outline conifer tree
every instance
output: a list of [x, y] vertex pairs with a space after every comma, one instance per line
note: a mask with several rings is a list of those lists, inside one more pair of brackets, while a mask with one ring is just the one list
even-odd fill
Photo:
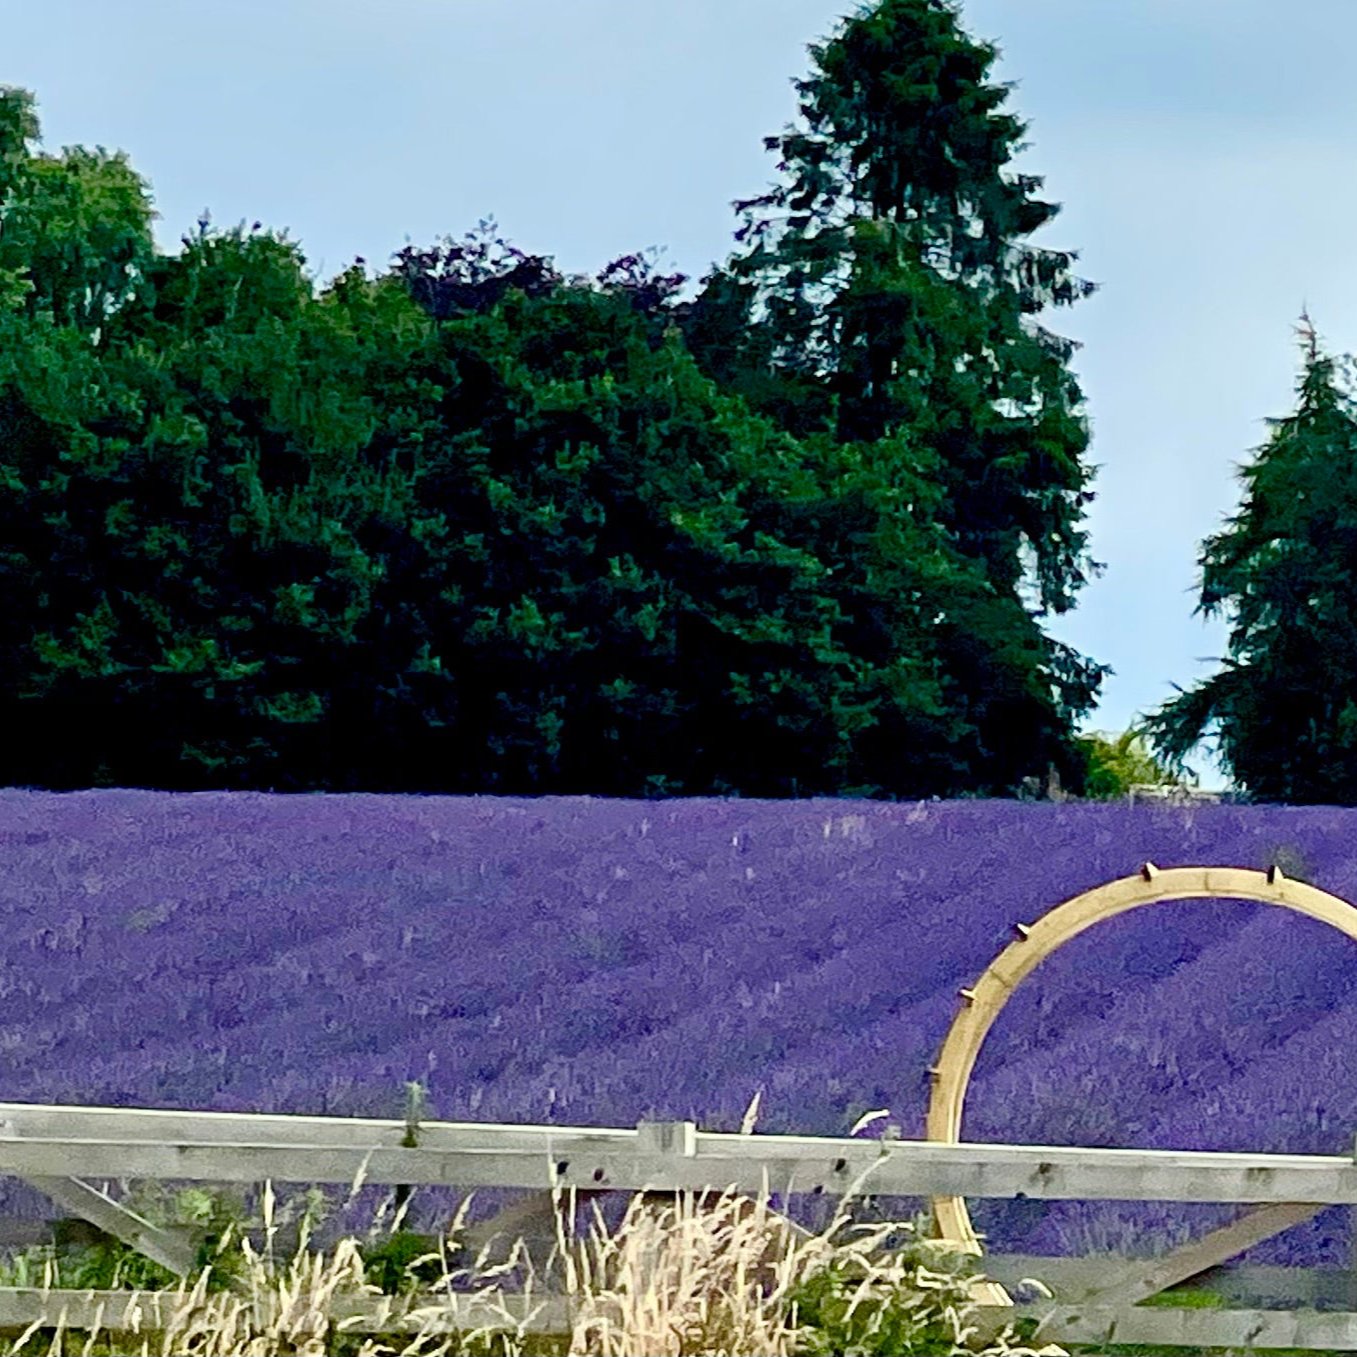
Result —
[[1289, 803], [1357, 804], [1357, 616], [1352, 605], [1357, 586], [1357, 414], [1342, 363], [1324, 353], [1308, 316], [1301, 317], [1303, 364], [1295, 413], [1270, 422], [1271, 437], [1242, 471], [1243, 507], [1203, 547], [1199, 614], [1230, 619], [1228, 652], [1219, 671], [1164, 704], [1145, 725], [1157, 753], [1178, 764], [1203, 737], [1215, 736], [1221, 763], [1239, 787], [1256, 800]]
[[[1082, 519], [1092, 497], [1082, 396], [1069, 364], [1075, 345], [1043, 327], [1040, 314], [1086, 296], [1094, 289], [1071, 272], [1076, 255], [1035, 246], [1028, 237], [1055, 217], [1059, 207], [1038, 197], [1042, 179], [1010, 171], [1025, 126], [1004, 107], [1009, 90], [988, 78], [997, 50], [963, 32], [955, 6], [942, 0], [877, 0], [812, 49], [813, 70], [798, 83], [800, 121], [764, 144], [779, 155], [780, 181], [768, 194], [739, 203], [741, 252], [709, 277], [682, 320], [691, 348], [708, 373], [800, 436], [822, 435], [856, 447], [886, 475], [925, 475], [941, 487], [940, 520], [962, 555], [975, 564], [994, 601], [965, 643], [973, 655], [977, 640], [995, 663], [961, 666], [965, 705], [979, 714], [989, 697], [972, 679], [992, 685], [995, 666], [1016, 669], [1011, 683], [1041, 695], [1057, 733], [1048, 752], [1074, 774], [1073, 725], [1093, 704], [1105, 670], [1044, 634], [1038, 619], [1068, 610], [1091, 569]], [[1013, 732], [1012, 712], [980, 718], [995, 752]]]

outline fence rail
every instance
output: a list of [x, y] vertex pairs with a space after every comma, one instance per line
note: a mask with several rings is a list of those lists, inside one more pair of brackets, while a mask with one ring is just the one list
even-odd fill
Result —
[[[84, 1181], [89, 1178], [298, 1183], [430, 1184], [535, 1190], [534, 1198], [475, 1228], [482, 1238], [554, 1225], [551, 1188], [669, 1194], [685, 1189], [839, 1196], [851, 1190], [879, 1195], [1248, 1203], [1260, 1208], [1161, 1259], [1083, 1260], [980, 1260], [986, 1275], [1011, 1283], [1016, 1266], [1051, 1285], [1055, 1298], [1023, 1306], [981, 1306], [982, 1332], [994, 1332], [1020, 1314], [1038, 1317], [1045, 1341], [1357, 1350], [1357, 1308], [1335, 1312], [1245, 1307], [1207, 1310], [1137, 1308], [1137, 1302], [1191, 1277], [1218, 1271], [1227, 1259], [1334, 1204], [1357, 1204], [1357, 1157], [966, 1144], [703, 1132], [692, 1122], [643, 1123], [632, 1129], [433, 1122], [418, 1125], [418, 1148], [404, 1148], [405, 1121], [77, 1107], [0, 1103], [0, 1173], [21, 1177], [93, 1224], [181, 1274], [191, 1273], [195, 1246], [183, 1233], [151, 1224]], [[429, 1321], [434, 1306], [444, 1331], [490, 1324], [546, 1333], [569, 1327], [569, 1303], [564, 1296], [506, 1297], [502, 1309], [471, 1298], [438, 1295], [404, 1299], [336, 1298], [331, 1314], [359, 1329], [399, 1331]], [[134, 1308], [127, 1294], [0, 1288], [0, 1329], [15, 1328], [65, 1311], [69, 1327], [87, 1327], [99, 1312], [102, 1328], [157, 1327], [173, 1297], [142, 1297]], [[1270, 1277], [1273, 1290], [1311, 1304], [1321, 1293], [1352, 1307], [1353, 1288], [1332, 1284], [1332, 1275], [1296, 1269], [1298, 1278]]]
[[312, 1118], [234, 1116], [215, 1126], [207, 1120], [224, 1114], [174, 1114], [173, 1129], [135, 1121], [140, 1114], [120, 1110], [45, 1108], [31, 1119], [21, 1104], [0, 1104], [0, 1172], [28, 1179], [34, 1176], [176, 1179], [227, 1182], [349, 1183], [361, 1172], [370, 1183], [624, 1191], [726, 1188], [747, 1192], [841, 1194], [863, 1173], [870, 1174], [867, 1190], [877, 1195], [1237, 1203], [1357, 1204], [1357, 1157], [970, 1144], [702, 1132], [691, 1122], [644, 1123], [630, 1129], [427, 1122], [420, 1126], [418, 1149], [399, 1147], [406, 1123]]

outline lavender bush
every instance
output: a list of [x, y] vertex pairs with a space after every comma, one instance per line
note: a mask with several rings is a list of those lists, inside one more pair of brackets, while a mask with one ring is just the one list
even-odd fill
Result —
[[[59, 794], [0, 791], [0, 1099], [400, 1117], [405, 1080], [422, 1079], [441, 1118], [632, 1126], [640, 1118], [695, 1118], [704, 1128], [734, 1130], [754, 1091], [763, 1089], [759, 1131], [844, 1135], [863, 1110], [887, 1107], [906, 1135], [921, 1134], [930, 1065], [955, 1011], [957, 986], [975, 978], [1022, 921], [1142, 863], [1264, 866], [1285, 852], [1322, 888], [1357, 899], [1357, 812], [1330, 809], [961, 803], [641, 801], [98, 791]], [[1077, 938], [1022, 985], [984, 1048], [968, 1100], [967, 1137], [1021, 1142], [1346, 1152], [1357, 1124], [1357, 948], [1330, 930], [1284, 911], [1244, 902], [1186, 900], [1124, 915]], [[974, 1203], [975, 1219], [997, 1248], [1054, 1252], [1094, 1245], [1149, 1253], [1223, 1215], [1210, 1208], [1119, 1204]], [[1254, 1251], [1254, 1261], [1327, 1264], [1346, 1260], [1345, 1213], [1330, 1213]], [[48, 1208], [34, 1193], [0, 1180], [0, 1210], [32, 1215]], [[411, 1219], [446, 1213], [452, 1199], [419, 1192]]]

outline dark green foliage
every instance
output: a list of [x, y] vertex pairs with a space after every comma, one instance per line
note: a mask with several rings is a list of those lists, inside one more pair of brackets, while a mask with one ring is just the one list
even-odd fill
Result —
[[177, 257], [154, 262], [137, 297], [109, 321], [100, 354], [69, 341], [69, 331], [37, 321], [0, 358], [0, 409], [21, 436], [7, 442], [6, 563], [30, 614], [10, 617], [17, 662], [5, 671], [11, 717], [24, 736], [8, 779], [70, 785], [117, 781], [166, 786], [248, 785], [307, 745], [302, 731], [334, 707], [380, 723], [385, 712], [363, 633], [389, 627], [391, 662], [401, 658], [400, 619], [374, 615], [374, 588], [385, 566], [364, 541], [404, 527], [411, 483], [387, 427], [401, 409], [378, 410], [367, 392], [403, 362], [395, 342], [418, 321], [404, 300], [313, 298], [296, 247], [261, 232], [212, 234], [204, 226]]
[[401, 1229], [392, 1233], [381, 1245], [359, 1250], [368, 1284], [377, 1286], [387, 1295], [407, 1294], [421, 1289], [426, 1290], [444, 1277], [444, 1267], [439, 1256], [438, 1241], [435, 1236]]
[[1304, 360], [1295, 413], [1273, 421], [1270, 440], [1242, 470], [1243, 505], [1224, 530], [1204, 543], [1199, 613], [1230, 619], [1228, 652], [1219, 671], [1165, 704], [1146, 725], [1152, 740], [1164, 758], [1180, 762], [1203, 736], [1215, 736], [1222, 766], [1256, 801], [1357, 805], [1357, 619], [1351, 603], [1357, 574], [1357, 415], [1338, 362], [1322, 353], [1307, 317], [1303, 326]]
[[946, 482], [949, 523], [997, 581], [1013, 587], [1021, 576], [1020, 544], [1034, 552], [1042, 604], [1060, 612], [1082, 581], [1083, 533], [1077, 530], [1091, 472], [1080, 460], [1088, 442], [1078, 386], [1065, 364], [1074, 347], [1026, 319], [1048, 306], [1069, 304], [1093, 290], [1069, 274], [1076, 255], [1035, 248], [1025, 238], [1055, 217], [1059, 208], [1034, 198], [1042, 180], [1006, 172], [1025, 126], [1001, 108], [1009, 91], [987, 81], [995, 50], [964, 35], [953, 7], [938, 0], [879, 0], [812, 51], [815, 71], [798, 85], [802, 125], [766, 142], [779, 153], [783, 182], [769, 194], [743, 203], [747, 249], [710, 283], [713, 310], [736, 299], [754, 316], [758, 360], [771, 359], [778, 375], [828, 386], [834, 392], [832, 425], [844, 442], [872, 442], [906, 429], [936, 457]]
[[[1081, 521], [1091, 497], [1081, 392], [1067, 362], [1075, 346], [1044, 329], [1034, 318], [1044, 307], [1069, 304], [1093, 290], [1070, 273], [1076, 255], [1038, 248], [1026, 239], [1059, 211], [1035, 196], [1042, 180], [1006, 171], [1025, 127], [1003, 108], [1008, 90], [987, 80], [995, 50], [964, 35], [954, 7], [939, 0], [880, 0], [844, 22], [832, 38], [812, 50], [813, 72], [798, 83], [800, 123], [765, 144], [779, 155], [780, 182], [770, 193], [741, 203], [743, 251], [709, 277], [682, 319], [689, 345], [706, 372], [795, 435], [824, 433], [853, 448], [886, 479], [922, 474], [942, 492], [928, 509], [994, 594], [984, 602], [966, 601], [965, 638], [948, 637], [960, 699], [994, 760], [1043, 774], [1048, 759], [1073, 783], [1081, 763], [1072, 745], [1074, 722], [1094, 704], [1104, 669], [1043, 634], [1036, 619], [1068, 610], [1089, 569]], [[1006, 748], [1017, 732], [1036, 724], [1028, 748]]]
[[[434, 632], [447, 638], [444, 663], [466, 676], [460, 700], [467, 725], [495, 733], [463, 775], [467, 789], [588, 791], [614, 795], [709, 791], [775, 796], [858, 786], [870, 779], [867, 732], [904, 724], [922, 759], [945, 757], [950, 733], [930, 730], [942, 692], [928, 662], [926, 603], [947, 596], [940, 538], [906, 523], [903, 550], [883, 536], [902, 531], [887, 517], [888, 493], [832, 447], [804, 450], [702, 378], [673, 331], [657, 337], [628, 294], [574, 286], [535, 297], [514, 291], [488, 311], [448, 318], [440, 334], [442, 353], [461, 379], [443, 404], [445, 444], [427, 457], [422, 487], [470, 558], [457, 574], [466, 587], [428, 591]], [[862, 555], [885, 566], [879, 583], [835, 553], [834, 535], [859, 534]]]
[[[39, 156], [31, 98], [0, 95], [0, 169], [8, 196], [0, 243], [0, 589], [0, 712], [10, 733], [0, 774], [8, 785], [653, 795], [1003, 795], [1054, 761], [1069, 783], [1080, 765], [1069, 728], [1094, 697], [1096, 671], [1046, 638], [991, 550], [970, 544], [953, 500], [984, 457], [1032, 469], [1027, 437], [1078, 461], [1044, 416], [997, 422], [983, 453], [936, 433], [980, 418], [938, 392], [864, 431], [872, 399], [848, 379], [796, 378], [794, 355], [754, 391], [750, 355], [772, 332], [727, 324], [714, 281], [691, 314], [674, 302], [681, 281], [639, 254], [615, 260], [596, 279], [562, 278], [549, 260], [507, 247], [488, 222], [462, 241], [403, 251], [380, 278], [358, 263], [318, 292], [296, 244], [259, 226], [216, 231], [204, 220], [173, 257], [151, 250], [147, 188], [117, 155]], [[864, 344], [877, 345], [871, 287], [893, 295], [905, 284], [864, 244], [871, 286], [853, 305]], [[909, 302], [961, 313], [960, 292], [914, 269]], [[1011, 516], [1066, 492], [1027, 480], [992, 511]], [[827, 389], [847, 421], [819, 419], [812, 396]], [[1022, 362], [1055, 374], [1039, 344]], [[1065, 404], [1059, 429], [1083, 428]]]
[[890, 1357], [903, 1353], [945, 1357], [962, 1349], [963, 1314], [971, 1309], [969, 1279], [975, 1275], [974, 1267], [958, 1255], [945, 1255], [938, 1249], [913, 1240], [892, 1251], [889, 1263], [892, 1276], [868, 1279], [868, 1264], [856, 1256], [841, 1256], [792, 1288], [787, 1299], [800, 1335], [795, 1351], [819, 1357]]

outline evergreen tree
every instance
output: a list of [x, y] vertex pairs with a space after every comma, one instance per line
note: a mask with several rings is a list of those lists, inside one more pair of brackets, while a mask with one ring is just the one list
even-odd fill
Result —
[[1255, 801], [1357, 805], [1357, 556], [1357, 412], [1339, 363], [1323, 352], [1307, 315], [1302, 320], [1303, 365], [1295, 413], [1272, 421], [1270, 439], [1241, 471], [1243, 506], [1203, 547], [1199, 614], [1230, 619], [1228, 652], [1219, 671], [1163, 705], [1145, 727], [1158, 753], [1178, 764], [1202, 738], [1214, 735], [1223, 767]]
[[[1003, 108], [1008, 90], [987, 80], [996, 51], [962, 32], [955, 7], [941, 0], [877, 0], [812, 49], [813, 71], [798, 83], [801, 122], [765, 144], [779, 154], [780, 183], [769, 193], [740, 204], [742, 251], [709, 277], [682, 319], [693, 354], [724, 385], [801, 437], [821, 433], [857, 447], [889, 477], [907, 473], [935, 480], [942, 489], [939, 518], [963, 555], [977, 564], [994, 597], [958, 662], [966, 697], [996, 758], [1014, 732], [1011, 707], [984, 715], [986, 694], [968, 682], [991, 682], [997, 667], [1033, 671], [1002, 686], [1026, 690], [1047, 709], [1044, 754], [1074, 777], [1080, 761], [1073, 747], [1074, 722], [1093, 706], [1105, 670], [1043, 634], [1039, 618], [1068, 610], [1089, 569], [1082, 518], [1091, 498], [1080, 390], [1068, 364], [1075, 347], [1037, 322], [1041, 311], [1086, 297], [1093, 287], [1072, 276], [1075, 254], [1038, 248], [1027, 238], [1059, 211], [1037, 196], [1042, 180], [1007, 171], [1025, 126]], [[978, 646], [989, 651], [991, 662], [975, 668]]]

